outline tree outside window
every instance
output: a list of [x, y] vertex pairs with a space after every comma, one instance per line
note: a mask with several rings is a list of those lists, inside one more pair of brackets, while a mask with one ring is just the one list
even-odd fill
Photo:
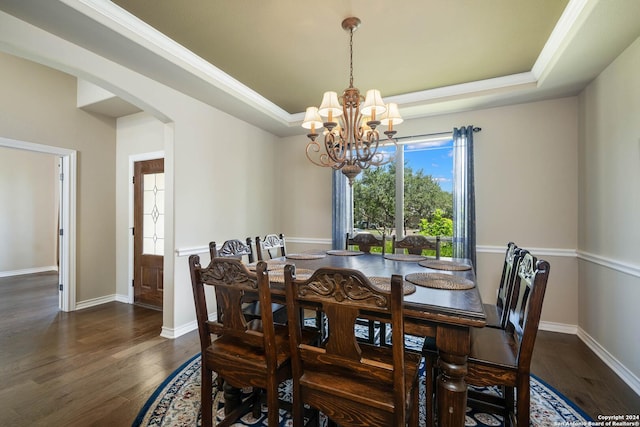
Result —
[[[404, 166], [403, 171], [404, 195], [402, 227], [402, 235], [421, 234], [428, 236], [453, 237], [453, 199], [451, 187], [453, 164], [451, 153], [452, 149], [452, 140], [433, 143], [411, 144], [401, 148], [404, 152]], [[355, 229], [389, 236], [396, 233], [396, 165], [392, 163], [378, 168], [365, 169], [353, 184], [353, 216]], [[442, 243], [441, 256], [451, 256], [452, 252], [450, 243]]]

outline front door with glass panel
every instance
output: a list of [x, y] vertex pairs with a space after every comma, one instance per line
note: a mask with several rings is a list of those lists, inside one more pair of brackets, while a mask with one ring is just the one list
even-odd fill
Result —
[[134, 169], [134, 303], [140, 305], [158, 309], [162, 309], [163, 295], [163, 266], [164, 244], [164, 214], [165, 210], [164, 201], [165, 190], [164, 179], [164, 159], [155, 159], [145, 161], [135, 162]]

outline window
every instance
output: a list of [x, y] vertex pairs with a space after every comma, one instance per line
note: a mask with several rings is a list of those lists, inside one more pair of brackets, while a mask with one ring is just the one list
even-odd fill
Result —
[[[452, 138], [444, 138], [451, 141], [453, 186], [451, 191], [453, 202], [453, 220], [452, 256], [458, 258], [468, 258], [475, 267], [476, 257], [475, 201], [473, 132], [481, 132], [481, 128], [470, 125], [453, 129]], [[386, 209], [378, 209], [382, 216], [372, 215], [365, 217], [362, 213], [354, 212], [357, 216], [356, 225], [376, 226], [377, 231], [380, 227], [380, 219], [390, 214], [395, 219], [390, 229], [402, 232], [406, 229], [404, 218], [413, 214], [398, 198], [404, 198], [407, 191], [412, 192], [410, 180], [406, 180], [404, 174], [395, 174], [393, 190], [388, 180], [370, 187], [368, 191], [374, 192], [376, 203], [381, 204], [387, 202]], [[350, 191], [346, 177], [338, 170], [334, 170], [332, 185], [333, 198], [332, 239], [334, 249], [344, 247], [345, 233], [353, 229], [353, 209], [360, 210], [359, 205], [355, 206], [353, 195], [355, 191]], [[399, 144], [400, 148], [396, 154], [396, 162], [401, 165], [405, 165], [405, 144]], [[430, 229], [435, 217], [422, 226], [427, 234], [445, 235], [442, 231]], [[434, 173], [435, 179], [445, 186], [446, 178]], [[357, 181], [363, 183], [367, 173], [374, 173], [375, 169], [362, 174]], [[437, 214], [446, 218], [446, 209]], [[390, 208], [387, 201], [392, 198], [393, 202]], [[409, 152], [409, 157], [414, 156]]]
[[143, 193], [143, 254], [152, 255], [163, 255], [164, 249], [164, 198], [165, 194], [164, 177], [164, 172], [160, 173], [144, 174]]
[[[367, 231], [374, 234], [390, 236], [394, 234], [399, 237], [412, 234], [422, 234], [428, 236], [443, 236], [451, 238], [453, 234], [453, 141], [450, 133], [444, 136], [398, 143], [397, 153], [395, 147], [385, 148], [388, 155], [395, 155], [395, 161], [384, 166], [363, 171], [354, 182], [352, 191], [353, 203], [353, 231]], [[442, 256], [452, 256], [451, 243], [443, 243], [441, 252]]]

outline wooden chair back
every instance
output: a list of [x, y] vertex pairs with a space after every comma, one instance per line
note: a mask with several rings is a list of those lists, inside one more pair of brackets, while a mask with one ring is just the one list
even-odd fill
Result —
[[[265, 341], [270, 341], [273, 337], [273, 326], [268, 277], [262, 285], [268, 292], [259, 292], [259, 284], [257, 274], [250, 271], [240, 260], [229, 257], [214, 257], [206, 268], [201, 268], [198, 255], [191, 255], [189, 259], [190, 270], [201, 346], [203, 352], [211, 343], [211, 334], [220, 335], [227, 335], [243, 339], [250, 345], [265, 348]], [[255, 328], [251, 321], [247, 321], [243, 312], [243, 299], [246, 293], [257, 295], [261, 303], [267, 303], [267, 309], [262, 311], [262, 318], [263, 324], [259, 331]], [[216, 303], [220, 309], [218, 318], [209, 321], [209, 313], [204, 289], [207, 285], [215, 289]]]
[[263, 260], [263, 255], [266, 251], [270, 259], [277, 257], [282, 257], [286, 256], [286, 251], [284, 235], [281, 232], [279, 235], [273, 234], [266, 235], [262, 240], [258, 235], [255, 239], [257, 259], [259, 260]]
[[[305, 403], [325, 414], [339, 425], [402, 426], [406, 424], [407, 402], [405, 375], [408, 371], [416, 372], [418, 368], [405, 366], [402, 276], [394, 275], [391, 280], [391, 291], [383, 291], [376, 287], [359, 271], [340, 268], [323, 268], [316, 270], [308, 280], [295, 280], [295, 266], [287, 265], [285, 269], [285, 281], [289, 331], [292, 353], [294, 418], [294, 426], [300, 425], [301, 407]], [[355, 325], [358, 318], [382, 319], [392, 325], [392, 347], [371, 346], [358, 341], [355, 332]], [[326, 317], [328, 328], [328, 337], [318, 345], [301, 344], [302, 320], [299, 316], [303, 308], [312, 306], [320, 308]], [[375, 388], [391, 394], [382, 399], [372, 392], [362, 397], [359, 387], [363, 384], [375, 384]]]
[[425, 236], [416, 234], [407, 236], [401, 239], [397, 239], [395, 235], [392, 238], [392, 252], [396, 253], [398, 248], [409, 254], [417, 255], [421, 255], [424, 250], [435, 250], [436, 254], [436, 258], [440, 258], [440, 240], [432, 241]]
[[345, 247], [347, 250], [352, 246], [357, 246], [359, 250], [366, 253], [370, 253], [372, 247], [381, 247], [383, 256], [385, 253], [385, 248], [386, 236], [382, 234], [381, 238], [376, 238], [373, 234], [366, 232], [362, 232], [354, 235], [346, 234], [346, 243]]
[[[209, 248], [211, 259], [218, 257], [230, 258], [242, 260], [246, 255], [246, 262], [250, 263], [254, 263], [254, 257], [251, 238], [246, 238], [246, 244], [237, 239], [228, 240], [223, 243], [222, 247], [218, 250], [215, 242], [210, 242]], [[244, 304], [244, 312], [245, 316], [248, 320], [261, 318], [261, 304], [255, 295], [246, 294], [243, 300]], [[285, 304], [274, 303], [271, 305], [272, 311], [275, 315], [277, 323], [285, 323], [286, 319]], [[218, 307], [218, 312], [223, 312], [224, 307]], [[260, 257], [259, 246], [257, 251]]]
[[220, 249], [217, 249], [217, 245], [215, 241], [209, 242], [209, 249], [211, 258], [218, 257], [233, 257], [238, 259], [242, 259], [242, 257], [247, 256], [247, 262], [251, 263], [254, 262], [254, 256], [252, 246], [252, 240], [248, 237], [245, 242], [235, 239], [228, 240], [223, 243]]
[[513, 242], [509, 242], [506, 249], [505, 256], [501, 278], [499, 284], [496, 303], [497, 312], [500, 316], [499, 325], [495, 325], [505, 329], [508, 318], [508, 308], [510, 305], [514, 284], [518, 275], [517, 265], [519, 264], [520, 253], [521, 249]]
[[506, 328], [508, 332], [512, 333], [519, 346], [517, 359], [519, 368], [529, 372], [530, 365], [540, 320], [544, 297], [546, 290], [550, 266], [546, 260], [538, 260], [526, 250], [519, 261], [517, 276], [512, 295]]

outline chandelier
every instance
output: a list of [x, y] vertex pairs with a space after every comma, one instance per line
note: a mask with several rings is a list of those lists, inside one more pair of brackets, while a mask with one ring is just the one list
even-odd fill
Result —
[[[350, 17], [342, 21], [342, 28], [350, 33], [350, 75], [349, 86], [340, 97], [333, 91], [325, 92], [320, 107], [307, 107], [302, 127], [310, 130], [306, 152], [307, 158], [316, 165], [340, 170], [348, 177], [350, 186], [357, 174], [371, 166], [381, 166], [393, 160], [391, 156], [378, 150], [381, 146], [377, 127], [381, 124], [388, 127], [385, 133], [388, 142], [397, 145], [393, 137], [396, 132], [392, 127], [403, 122], [396, 103], [384, 104], [378, 89], [367, 90], [366, 97], [361, 96], [359, 90], [353, 86], [353, 34], [362, 23], [358, 17]], [[318, 130], [324, 128], [324, 151], [317, 140]]]

